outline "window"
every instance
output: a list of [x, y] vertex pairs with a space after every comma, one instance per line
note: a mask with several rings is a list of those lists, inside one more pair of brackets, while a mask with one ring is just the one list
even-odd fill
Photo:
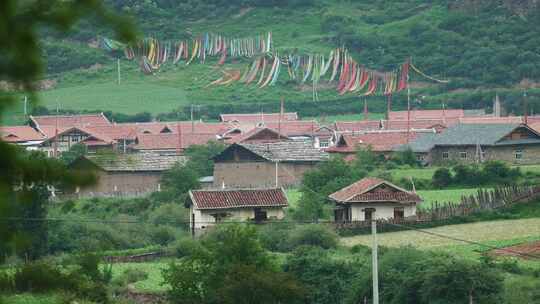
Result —
[[523, 150], [521, 149], [519, 149], [515, 151], [515, 159], [518, 160], [522, 159], [523, 157]]
[[467, 159], [467, 152], [463, 151], [462, 151], [458, 153], [460, 154], [459, 155], [460, 159]]
[[373, 218], [373, 214], [375, 213], [376, 209], [374, 208], [365, 208], [364, 211], [364, 220], [367, 221], [371, 221]]
[[394, 219], [403, 219], [404, 217], [404, 207], [398, 207], [394, 208]]
[[322, 148], [326, 148], [330, 146], [330, 144], [328, 140], [321, 140], [319, 146]]
[[449, 153], [448, 151], [444, 151], [443, 153], [442, 151], [442, 159], [448, 159], [449, 157]]

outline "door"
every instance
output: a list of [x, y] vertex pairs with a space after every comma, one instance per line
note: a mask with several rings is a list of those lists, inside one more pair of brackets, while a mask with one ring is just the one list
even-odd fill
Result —
[[370, 220], [374, 219], [374, 214], [376, 210], [375, 208], [365, 208], [364, 211], [364, 220], [367, 221], [372, 221]]
[[399, 220], [404, 218], [404, 208], [402, 207], [398, 207], [394, 208], [394, 219], [398, 219]]
[[267, 219], [267, 212], [259, 208], [255, 208], [254, 211], [255, 221], [258, 222], [266, 221]]

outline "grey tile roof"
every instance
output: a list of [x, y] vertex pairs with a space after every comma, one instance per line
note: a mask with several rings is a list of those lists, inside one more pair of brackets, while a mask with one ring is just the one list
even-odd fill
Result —
[[314, 147], [312, 141], [284, 141], [280, 142], [255, 144], [239, 144], [239, 145], [264, 158], [271, 161], [289, 162], [298, 161], [323, 161], [328, 159], [329, 157], [328, 153]]
[[528, 138], [530, 139], [511, 140], [499, 141], [504, 137], [521, 125], [519, 124], [458, 124], [451, 127], [439, 134], [424, 134], [419, 137], [408, 145], [404, 145], [398, 148], [399, 151], [409, 147], [415, 152], [427, 152], [435, 146], [455, 146], [478, 145], [486, 146], [501, 145], [524, 144], [532, 144], [536, 143], [540, 144], [540, 139]]
[[164, 171], [170, 169], [179, 161], [183, 163], [187, 160], [184, 156], [168, 155], [162, 155], [151, 153], [135, 153], [133, 154], [124, 154], [90, 155], [84, 156], [87, 160], [106, 171]]

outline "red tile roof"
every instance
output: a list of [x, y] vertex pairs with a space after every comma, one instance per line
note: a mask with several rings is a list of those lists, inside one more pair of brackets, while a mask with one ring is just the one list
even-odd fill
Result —
[[37, 128], [41, 128], [43, 126], [58, 126], [63, 128], [67, 128], [75, 126], [96, 126], [111, 125], [110, 121], [101, 113], [99, 114], [94, 114], [72, 115], [60, 115], [34, 116], [30, 116], [31, 121], [35, 124]]
[[410, 122], [406, 121], [396, 120], [382, 120], [383, 129], [388, 130], [405, 130], [409, 127], [412, 129], [430, 129], [434, 128], [439, 131], [445, 128], [458, 122], [454, 119], [455, 120], [447, 120], [431, 119], [427, 120], [425, 119], [423, 120], [411, 120]]
[[183, 121], [181, 122], [156, 122], [134, 123], [127, 123], [115, 124], [118, 126], [122, 126], [135, 128], [137, 133], [141, 133], [160, 134], [163, 130], [167, 128], [171, 133], [178, 133], [178, 126], [180, 123], [181, 133], [212, 133], [218, 135], [220, 135], [224, 133], [228, 130], [232, 128], [232, 126], [226, 123], [211, 123], [196, 121], [193, 123], [189, 121]]
[[221, 209], [238, 208], [261, 207], [288, 207], [288, 201], [283, 189], [278, 188], [276, 189], [250, 189], [228, 190], [192, 190], [189, 192], [190, 198], [196, 209]]
[[87, 129], [93, 132], [97, 133], [102, 134], [110, 138], [117, 140], [134, 140], [137, 135], [137, 131], [135, 127], [117, 124], [115, 124], [108, 126], [97, 126], [87, 127]]
[[380, 132], [373, 132], [361, 134], [342, 134], [336, 146], [328, 148], [326, 151], [332, 153], [354, 153], [358, 145], [364, 147], [371, 146], [373, 152], [388, 152], [393, 150], [396, 146], [408, 143], [407, 142], [407, 136], [409, 136], [409, 142], [417, 138], [419, 133], [411, 131], [411, 132], [403, 131], [387, 132], [382, 131]]
[[[330, 195], [329, 198], [340, 203], [363, 202], [398, 202], [402, 203], [421, 202], [420, 197], [416, 194], [405, 190], [387, 181], [377, 178], [364, 178]], [[393, 192], [384, 191], [372, 192], [375, 188], [383, 184], [394, 189]]]
[[16, 143], [15, 142], [37, 141], [46, 139], [45, 137], [33, 128], [29, 126], [4, 126], [0, 128], [0, 137], [3, 141]]
[[[448, 109], [444, 110], [410, 110], [410, 120], [427, 119], [460, 118], [465, 116], [465, 111], [461, 109]], [[388, 116], [389, 120], [408, 120], [408, 111], [391, 111]]]
[[179, 140], [181, 143], [180, 149], [185, 149], [192, 145], [202, 145], [207, 143], [212, 140], [217, 140], [216, 135], [207, 133], [182, 133], [180, 140], [178, 134], [172, 133], [164, 133], [162, 134], [141, 134], [137, 135], [137, 143], [131, 147], [136, 150], [171, 150], [179, 148]]
[[280, 130], [283, 135], [290, 136], [295, 136], [310, 135], [315, 133], [319, 130], [320, 126], [316, 121], [310, 120], [304, 121], [285, 121], [280, 124], [278, 122], [274, 122], [264, 123], [263, 127], [265, 127], [276, 130]]
[[263, 143], [280, 141], [285, 140], [290, 140], [290, 138], [283, 134], [280, 134], [277, 130], [268, 128], [255, 128], [246, 133], [236, 137], [233, 137], [228, 143]]
[[[225, 122], [231, 122], [248, 123], [271, 122], [276, 122], [280, 120], [280, 113], [252, 113], [248, 114], [220, 114], [220, 121]], [[292, 113], [290, 112], [288, 113], [283, 113], [281, 120], [284, 121], [294, 121], [298, 120], [298, 116], [296, 112]]]
[[335, 127], [337, 131], [358, 131], [379, 130], [381, 127], [381, 122], [378, 120], [366, 120], [362, 121], [340, 122], [335, 122]]
[[47, 131], [52, 131], [52, 135], [46, 137], [48, 138], [44, 141], [53, 141], [56, 136], [60, 136], [67, 133], [74, 131], [78, 131], [86, 134], [93, 139], [99, 141], [103, 142], [107, 144], [111, 144], [116, 142], [113, 138], [107, 137], [109, 136], [94, 131], [88, 128], [78, 126], [76, 127], [65, 128], [61, 130], [59, 129], [57, 135], [56, 132], [55, 127], [50, 128], [48, 127], [45, 129], [51, 129]]
[[519, 124], [523, 122], [523, 118], [520, 116], [495, 117], [485, 116], [471, 116], [469, 117], [464, 117], [459, 119], [459, 123], [472, 124]]

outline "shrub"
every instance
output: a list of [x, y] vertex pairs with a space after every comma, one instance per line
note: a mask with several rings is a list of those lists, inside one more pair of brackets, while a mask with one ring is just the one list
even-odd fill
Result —
[[8, 273], [0, 272], [0, 293], [5, 292], [9, 292], [13, 291], [14, 287], [14, 284], [13, 279], [10, 275], [6, 274]]
[[299, 226], [294, 230], [290, 234], [289, 241], [289, 248], [295, 248], [302, 245], [317, 246], [326, 249], [332, 248], [336, 248], [338, 244], [338, 237], [336, 233], [330, 229], [324, 226], [315, 224], [311, 224], [303, 226]]
[[61, 289], [65, 286], [70, 286], [73, 284], [67, 284], [66, 278], [56, 266], [43, 262], [36, 262], [22, 265], [21, 267], [17, 269], [13, 277], [14, 287], [19, 292], [44, 292]]
[[271, 223], [273, 224], [264, 225], [260, 228], [258, 232], [258, 236], [262, 244], [267, 250], [274, 251], [284, 252], [289, 250], [289, 244], [288, 239], [290, 232], [295, 228], [294, 224], [282, 223]]
[[206, 250], [201, 244], [200, 242], [191, 238], [183, 238], [176, 242], [175, 247], [175, 253], [178, 258], [195, 256], [203, 254]]
[[444, 167], [442, 168], [438, 168], [434, 173], [432, 179], [432, 185], [438, 188], [444, 188], [448, 186], [452, 183], [452, 177], [451, 173], [449, 169]]
[[163, 246], [167, 245], [172, 242], [176, 239], [173, 228], [166, 226], [159, 226], [152, 229], [152, 233], [151, 238], [153, 242]]

